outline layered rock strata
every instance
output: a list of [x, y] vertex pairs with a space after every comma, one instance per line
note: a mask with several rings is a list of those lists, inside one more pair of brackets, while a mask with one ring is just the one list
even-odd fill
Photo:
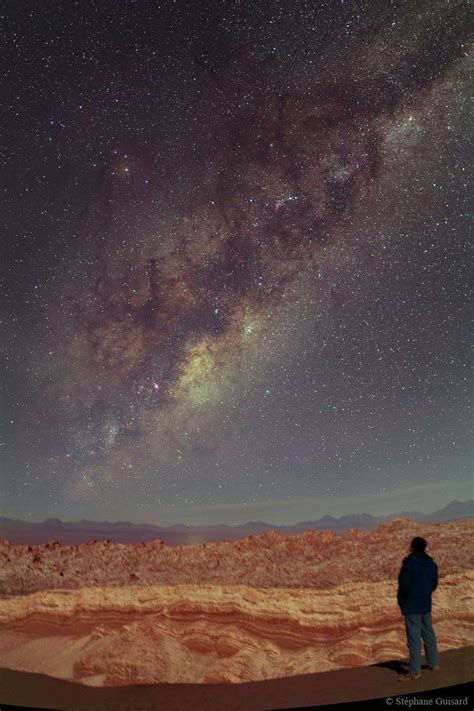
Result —
[[[303, 674], [406, 657], [404, 623], [395, 601], [396, 583], [384, 581], [372, 583], [348, 583], [325, 590], [282, 588], [259, 589], [243, 585], [189, 585], [112, 588], [103, 587], [51, 591], [0, 601], [0, 667], [35, 672], [97, 686], [111, 686], [158, 682], [177, 683], [197, 683], [240, 682]], [[434, 594], [433, 617], [441, 650], [472, 645], [474, 621], [473, 590], [474, 575], [473, 571], [444, 577], [442, 586]]]

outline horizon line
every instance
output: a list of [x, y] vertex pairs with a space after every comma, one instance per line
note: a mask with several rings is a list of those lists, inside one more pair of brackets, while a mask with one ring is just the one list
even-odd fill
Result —
[[84, 522], [102, 524], [108, 523], [112, 525], [122, 523], [129, 524], [135, 526], [150, 526], [164, 529], [179, 526], [187, 528], [216, 528], [220, 527], [233, 528], [238, 528], [250, 524], [261, 524], [283, 528], [290, 528], [298, 525], [302, 523], [311, 523], [320, 521], [326, 518], [330, 518], [338, 521], [353, 516], [367, 516], [373, 518], [377, 518], [386, 519], [392, 516], [399, 516], [404, 513], [411, 514], [432, 515], [446, 508], [451, 504], [456, 503], [463, 504], [474, 503], [474, 499], [470, 498], [466, 500], [453, 499], [442, 507], [430, 512], [426, 513], [417, 510], [409, 511], [398, 511], [385, 514], [371, 514], [361, 511], [357, 511], [339, 516], [335, 516], [328, 514], [312, 519], [306, 519], [289, 524], [276, 523], [265, 521], [261, 519], [249, 519], [242, 523], [234, 524], [219, 523], [199, 524], [187, 524], [180, 522], [164, 525], [142, 521], [138, 523], [128, 520], [123, 519], [112, 521], [105, 519], [100, 520], [83, 518], [82, 519], [66, 520], [56, 517], [48, 517], [39, 521], [33, 521], [23, 518], [12, 518], [2, 515], [0, 518], [4, 518], [9, 520], [40, 525], [49, 521], [58, 521], [64, 524], [72, 524]]

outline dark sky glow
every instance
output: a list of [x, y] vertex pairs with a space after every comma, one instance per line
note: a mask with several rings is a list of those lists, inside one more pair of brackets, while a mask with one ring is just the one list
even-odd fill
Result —
[[2, 272], [2, 371], [4, 375], [1, 494], [3, 515], [40, 520], [48, 516], [171, 523], [240, 522], [255, 518], [281, 523], [358, 511], [432, 510], [470, 493], [468, 429], [469, 155], [467, 3], [447, 0], [391, 1], [158, 2], [134, 0], [6, 2], [7, 104]]

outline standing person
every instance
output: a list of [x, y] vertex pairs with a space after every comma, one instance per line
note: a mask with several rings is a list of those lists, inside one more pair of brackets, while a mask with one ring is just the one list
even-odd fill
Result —
[[397, 602], [405, 619], [406, 634], [409, 651], [409, 673], [398, 678], [401, 681], [419, 679], [421, 675], [421, 640], [423, 639], [424, 647], [428, 668], [432, 671], [438, 669], [438, 656], [436, 636], [433, 628], [431, 616], [432, 603], [431, 594], [438, 586], [438, 568], [435, 562], [425, 551], [427, 544], [426, 540], [420, 537], [416, 537], [411, 541], [410, 554], [403, 561], [398, 580]]

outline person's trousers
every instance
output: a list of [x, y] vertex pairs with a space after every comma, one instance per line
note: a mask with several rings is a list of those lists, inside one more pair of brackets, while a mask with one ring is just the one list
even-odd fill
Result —
[[421, 672], [421, 640], [423, 640], [424, 648], [427, 664], [433, 667], [438, 665], [438, 659], [437, 642], [432, 623], [431, 612], [424, 614], [413, 614], [405, 615], [405, 622], [407, 639], [407, 643], [409, 651], [409, 672], [415, 674]]

